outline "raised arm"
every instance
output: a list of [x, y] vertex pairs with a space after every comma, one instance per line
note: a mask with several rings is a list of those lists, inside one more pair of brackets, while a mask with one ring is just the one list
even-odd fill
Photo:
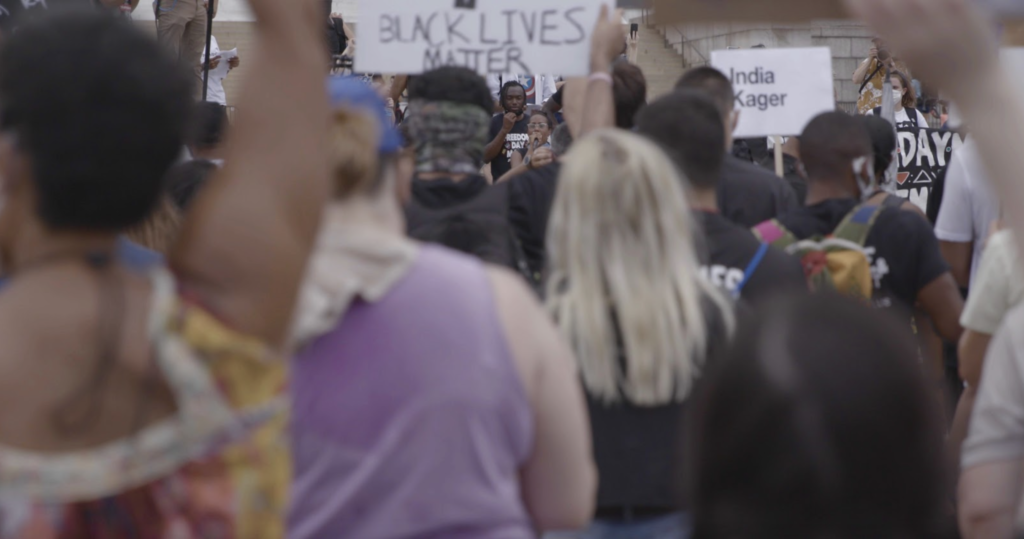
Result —
[[616, 127], [613, 86], [611, 80], [612, 64], [622, 50], [625, 43], [625, 34], [621, 25], [622, 11], [618, 10], [610, 14], [606, 4], [601, 10], [592, 38], [590, 70], [592, 74], [586, 86], [582, 120], [578, 136], [582, 136], [595, 130]]
[[489, 163], [499, 156], [507, 136], [513, 128], [516, 121], [516, 117], [515, 113], [506, 113], [503, 118], [502, 127], [495, 137], [486, 145], [484, 152], [484, 159], [485, 163]]
[[237, 120], [228, 137], [224, 168], [198, 198], [172, 255], [171, 264], [186, 290], [233, 327], [274, 344], [283, 343], [298, 290], [319, 224], [322, 207], [330, 195], [328, 157], [329, 110], [325, 87], [326, 52], [322, 40], [319, 0], [249, 0], [256, 17], [256, 47], [258, 60], [245, 75]]

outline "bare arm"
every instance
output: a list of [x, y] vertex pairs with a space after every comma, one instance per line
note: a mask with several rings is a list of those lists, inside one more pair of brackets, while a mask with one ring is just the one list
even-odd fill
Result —
[[409, 78], [408, 75], [396, 75], [392, 82], [391, 97], [396, 105], [400, 102], [401, 97], [407, 87]]
[[1022, 483], [1022, 467], [1019, 460], [1007, 460], [987, 463], [970, 468], [963, 472], [959, 487], [959, 517], [960, 527], [965, 539], [1002, 539], [1014, 536], [1014, 521]]
[[493, 140], [486, 145], [484, 152], [484, 159], [485, 163], [489, 163], [499, 156], [507, 136], [511, 129], [506, 122]]
[[493, 180], [495, 184], [507, 181], [528, 171], [544, 167], [556, 161], [554, 154], [550, 148], [539, 148], [533, 152], [530, 163], [525, 164], [521, 162], [516, 166], [515, 159], [519, 152], [513, 155], [513, 165], [511, 169], [499, 178]]
[[922, 309], [932, 320], [939, 335], [948, 342], [954, 343], [958, 342], [963, 330], [960, 325], [959, 320], [963, 307], [963, 299], [951, 273], [947, 272], [927, 285], [919, 291], [917, 299]]
[[958, 348], [959, 366], [959, 373], [961, 378], [974, 388], [979, 387], [982, 373], [984, 359], [993, 335], [977, 332], [967, 328], [961, 337]]
[[347, 22], [343, 22], [343, 29], [345, 33], [349, 40], [350, 44], [354, 44], [356, 40], [356, 33], [352, 28]]
[[970, 277], [973, 254], [973, 242], [963, 243], [956, 242], [940, 241], [940, 250], [944, 258], [951, 268], [951, 271], [958, 286], [962, 288], [968, 288], [970, 281]]
[[524, 157], [517, 151], [512, 153], [510, 162], [513, 169], [522, 166], [524, 163]]
[[[625, 34], [621, 23], [623, 11], [617, 10], [609, 15], [607, 5], [602, 5], [601, 12], [595, 27], [591, 47], [591, 63], [590, 68], [592, 74], [610, 74], [613, 62], [625, 44]], [[594, 131], [605, 128], [611, 128], [616, 126], [613, 87], [607, 80], [592, 78], [587, 81], [583, 109], [587, 112], [583, 115], [578, 137]]]
[[853, 75], [852, 81], [856, 84], [863, 84], [868, 75], [870, 70], [876, 65], [872, 60], [874, 58], [868, 58], [859, 64]]
[[520, 472], [523, 500], [536, 526], [543, 531], [583, 528], [593, 515], [597, 482], [597, 476], [591, 452], [590, 424], [573, 354], [546, 314], [519, 277], [503, 270], [491, 269], [491, 275], [502, 323], [531, 404], [535, 423], [535, 440], [532, 454]]
[[245, 75], [238, 119], [227, 140], [225, 166], [198, 198], [169, 260], [184, 286], [214, 312], [237, 329], [278, 345], [283, 342], [294, 306], [297, 291], [319, 224], [323, 203], [330, 195], [328, 138], [329, 110], [324, 84], [325, 48], [322, 44], [317, 2], [310, 0], [283, 2], [276, 0], [250, 0], [250, 4], [257, 17], [256, 44], [259, 59]]

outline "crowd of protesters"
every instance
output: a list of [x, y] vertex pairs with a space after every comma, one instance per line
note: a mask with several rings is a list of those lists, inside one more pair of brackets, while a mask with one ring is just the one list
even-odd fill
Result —
[[[164, 9], [159, 41], [107, 14], [53, 10], [0, 35], [0, 454], [0, 539], [119, 538], [589, 539], [1014, 537], [1024, 483], [1024, 337], [1019, 248], [1024, 247], [1024, 156], [1024, 104], [998, 62], [992, 26], [969, 0], [848, 0], [848, 7], [883, 36], [853, 78], [863, 84], [860, 114], [822, 113], [783, 145], [783, 178], [736, 152], [734, 90], [728, 78], [708, 66], [689, 70], [671, 93], [648, 103], [644, 74], [629, 62], [622, 18], [604, 8], [592, 34], [589, 78], [566, 81], [547, 75], [481, 76], [458, 66], [389, 79], [330, 76], [321, 0], [252, 0], [256, 49], [231, 119], [219, 99], [197, 104], [196, 74], [208, 68], [190, 29], [205, 18], [200, 0], [179, 0]], [[887, 191], [900, 128], [926, 127], [909, 70], [955, 100], [972, 135], [952, 164], [935, 225], [918, 207]], [[352, 29], [333, 16], [334, 54], [354, 44]]]

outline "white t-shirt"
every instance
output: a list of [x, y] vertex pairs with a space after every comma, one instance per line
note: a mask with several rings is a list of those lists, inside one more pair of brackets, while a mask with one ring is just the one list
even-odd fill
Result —
[[936, 237], [942, 241], [958, 243], [973, 243], [973, 257], [970, 276], [972, 288], [980, 264], [984, 241], [988, 234], [993, 222], [999, 219], [1000, 207], [998, 199], [992, 191], [974, 140], [970, 137], [962, 147], [953, 154], [947, 172], [942, 203], [935, 227]]
[[1024, 333], [1018, 330], [1024, 323], [1024, 307], [1018, 307], [1009, 314], [991, 342], [986, 355], [982, 378], [970, 423], [968, 436], [963, 445], [961, 457], [962, 469], [968, 469], [982, 464], [1007, 460], [1018, 460], [1024, 456]]
[[[908, 109], [904, 107], [901, 111], [896, 111], [894, 115], [895, 123], [897, 128], [910, 127], [914, 127], [911, 121], [908, 111], [911, 110], [916, 114], [918, 123], [916, 127], [923, 128], [929, 128], [930, 126], [926, 117], [918, 109]], [[868, 111], [867, 115], [874, 115], [874, 109]]]
[[1024, 280], [1019, 277], [1020, 267], [1014, 241], [1014, 234], [1010, 231], [1001, 231], [990, 238], [976, 272], [972, 288], [961, 318], [961, 324], [964, 328], [991, 335], [995, 333], [1008, 312], [1024, 299]]
[[[222, 59], [218, 67], [209, 71], [209, 75], [207, 95], [207, 101], [218, 103], [227, 106], [226, 97], [223, 82], [231, 68], [227, 61]], [[210, 57], [212, 59], [221, 54], [218, 43], [215, 37], [211, 36]], [[205, 47], [200, 58], [200, 64], [204, 63], [206, 56]]]

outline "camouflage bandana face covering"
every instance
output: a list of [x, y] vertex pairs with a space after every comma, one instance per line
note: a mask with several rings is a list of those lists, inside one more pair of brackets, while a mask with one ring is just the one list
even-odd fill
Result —
[[409, 134], [414, 144], [416, 159], [416, 172], [424, 173], [437, 172], [464, 174], [478, 174], [483, 165], [484, 149], [487, 143], [488, 125], [491, 118], [479, 106], [447, 102], [430, 102], [418, 100], [410, 104], [407, 121]]

